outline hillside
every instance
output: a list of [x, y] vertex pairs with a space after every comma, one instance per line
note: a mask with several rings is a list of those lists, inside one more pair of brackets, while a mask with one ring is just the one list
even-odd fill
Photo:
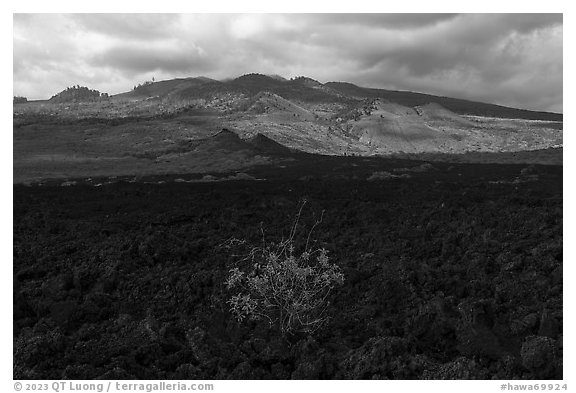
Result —
[[399, 91], [359, 87], [353, 84], [344, 82], [329, 82], [324, 85], [349, 97], [364, 98], [382, 98], [403, 105], [412, 107], [417, 106], [422, 106], [434, 102], [458, 114], [506, 118], [555, 121], [562, 121], [564, 115], [556, 113], [532, 111], [507, 107], [493, 104], [471, 101], [467, 100], [406, 91]]
[[285, 146], [266, 136], [260, 133], [248, 139], [246, 142], [252, 145], [255, 151], [260, 154], [265, 154], [279, 156], [284, 156], [290, 154], [290, 149]]
[[358, 137], [359, 141], [376, 148], [382, 148], [388, 151], [436, 151], [443, 142], [449, 137], [440, 131], [429, 126], [419, 114], [413, 109], [396, 104], [377, 100], [369, 113], [352, 122], [350, 132]]
[[180, 78], [156, 82], [148, 83], [135, 87], [132, 91], [113, 96], [118, 99], [133, 99], [155, 97], [164, 97], [169, 95], [173, 95], [190, 88], [196, 88], [204, 84], [217, 81], [204, 77], [197, 77], [193, 78]]
[[314, 121], [316, 116], [309, 110], [299, 105], [276, 94], [267, 92], [260, 92], [251, 100], [247, 112], [263, 115], [267, 114], [271, 116], [281, 117], [283, 116], [285, 121], [293, 121], [295, 117], [299, 120], [303, 120]]
[[137, 87], [133, 91], [115, 95], [115, 99], [130, 99], [158, 97], [173, 101], [200, 100], [213, 101], [213, 99], [239, 101], [254, 97], [262, 92], [270, 92], [278, 95], [286, 99], [308, 102], [320, 102], [347, 101], [341, 94], [334, 90], [325, 87], [320, 83], [308, 78], [300, 78], [289, 80], [275, 76], [268, 76], [260, 74], [248, 74], [228, 81], [218, 81], [204, 77], [177, 79], [155, 82], [149, 82]]
[[366, 99], [374, 99], [378, 98], [409, 107], [424, 106], [431, 103], [436, 103], [453, 112], [462, 115], [554, 121], [562, 121], [562, 114], [512, 108], [493, 104], [407, 91], [399, 91], [361, 87], [348, 82], [330, 82], [323, 84], [313, 79], [305, 77], [299, 77], [288, 80], [276, 75], [270, 76], [259, 74], [246, 74], [234, 79], [223, 81], [218, 81], [204, 77], [176, 79], [149, 83], [137, 88], [132, 91], [116, 95], [115, 98], [142, 98], [157, 97], [175, 100], [195, 100], [200, 99], [209, 100], [215, 97], [221, 99], [225, 96], [232, 100], [251, 98], [264, 91], [273, 93], [286, 99], [310, 103], [334, 102], [349, 104]]
[[186, 101], [203, 100], [209, 104], [215, 100], [228, 102], [224, 106], [229, 109], [244, 108], [245, 100], [250, 99], [262, 92], [269, 92], [291, 101], [314, 104], [323, 103], [337, 103], [347, 105], [352, 105], [366, 99], [381, 99], [409, 107], [424, 106], [431, 103], [436, 103], [457, 114], [488, 117], [556, 121], [562, 121], [562, 114], [513, 108], [493, 104], [407, 91], [399, 91], [361, 87], [348, 82], [334, 82], [322, 83], [307, 77], [299, 77], [288, 80], [277, 75], [270, 76], [255, 73], [243, 75], [234, 79], [219, 81], [204, 77], [181, 78], [155, 82], [148, 82], [132, 91], [116, 95], [114, 99], [138, 99], [156, 97], [174, 101]]
[[95, 102], [105, 100], [109, 97], [107, 93], [101, 93], [97, 90], [92, 90], [87, 87], [78, 85], [76, 86], [69, 87], [59, 93], [55, 95], [50, 98], [49, 102], [56, 103], [68, 103], [91, 102]]
[[[84, 88], [69, 89], [49, 101], [13, 105], [14, 178], [22, 180], [56, 177], [158, 173], [198, 173], [236, 169], [277, 161], [291, 151], [338, 156], [360, 155], [427, 154], [502, 153], [556, 149], [563, 146], [563, 115], [539, 113], [414, 93], [388, 94], [388, 98], [360, 97], [360, 95], [376, 95], [387, 91], [361, 88], [347, 83], [340, 93], [341, 84], [323, 84], [310, 78], [300, 77], [289, 80], [257, 74], [248, 74], [229, 81], [217, 81], [206, 78], [187, 78], [145, 83], [132, 91], [105, 99], [99, 92]], [[481, 116], [482, 108], [489, 108], [494, 116]], [[221, 129], [234, 130], [230, 133], [214, 134]], [[96, 101], [85, 101], [93, 96]]]

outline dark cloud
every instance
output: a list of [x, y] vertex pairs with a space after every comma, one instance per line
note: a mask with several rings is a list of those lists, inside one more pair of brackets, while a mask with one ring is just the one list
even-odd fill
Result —
[[563, 14], [552, 14], [505, 14], [502, 18], [507, 25], [517, 31], [522, 33], [526, 33], [534, 30], [551, 26], [563, 25]]
[[[395, 13], [383, 14], [372, 14], [368, 13], [348, 14], [338, 13], [340, 14], [311, 14], [304, 16], [312, 22], [318, 25], [336, 26], [349, 25], [379, 27], [389, 29], [406, 29], [419, 28], [435, 24], [452, 19], [459, 14], [438, 13], [422, 14], [399, 14]], [[302, 16], [294, 16], [298, 19]]]
[[139, 40], [157, 39], [160, 37], [166, 37], [171, 35], [178, 26], [180, 17], [178, 14], [72, 14], [70, 18], [77, 23], [79, 28], [117, 38], [125, 38]]
[[177, 47], [150, 47], [143, 45], [138, 47], [128, 46], [120, 46], [109, 49], [93, 57], [92, 61], [94, 65], [108, 67], [132, 74], [139, 74], [153, 71], [182, 72], [204, 72], [212, 65], [211, 61], [205, 57], [195, 48]]
[[117, 93], [130, 88], [134, 83], [154, 75], [157, 79], [201, 75], [217, 78], [233, 77], [250, 71], [291, 76], [306, 75], [324, 82], [335, 80], [347, 81], [367, 86], [419, 91], [485, 101], [531, 109], [562, 111], [563, 18], [561, 14], [182, 14], [49, 14], [16, 14], [14, 18], [14, 89], [20, 94], [39, 98], [53, 94], [54, 83], [42, 82], [38, 75], [60, 81], [70, 74], [98, 84], [98, 90]]

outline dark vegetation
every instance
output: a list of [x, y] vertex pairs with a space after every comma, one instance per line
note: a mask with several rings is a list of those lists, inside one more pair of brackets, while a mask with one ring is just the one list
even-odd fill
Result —
[[[304, 78], [299, 78], [291, 80], [282, 80], [259, 74], [247, 74], [232, 80], [224, 82], [207, 79], [197, 81], [192, 85], [188, 87], [180, 89], [171, 95], [170, 98], [179, 100], [203, 98], [209, 98], [215, 95], [234, 94], [243, 95], [247, 98], [252, 97], [263, 91], [274, 93], [286, 99], [291, 100], [310, 102], [346, 102], [351, 103], [353, 100], [328, 89], [311, 87], [309, 84], [302, 83]], [[321, 85], [318, 82], [308, 79]]]
[[13, 99], [13, 104], [20, 104], [27, 103], [28, 101], [26, 97], [18, 96], [14, 96]]
[[[301, 156], [283, 168], [261, 167], [250, 172], [251, 176], [268, 180], [209, 183], [182, 183], [169, 176], [143, 178], [141, 183], [119, 182], [98, 187], [81, 184], [74, 186], [14, 186], [14, 379], [258, 379], [263, 378], [520, 379], [561, 379], [563, 354], [562, 271], [562, 166], [442, 164], [390, 159]], [[225, 278], [238, 259], [226, 245], [232, 237], [256, 243], [261, 240], [261, 227], [270, 242], [286, 236], [302, 197], [309, 201], [301, 223], [308, 226], [325, 209], [323, 223], [314, 230], [315, 246], [328, 248], [331, 262], [338, 263], [345, 277], [344, 285], [336, 289], [328, 310], [329, 323], [313, 336], [295, 334], [284, 338], [265, 323], [238, 324], [228, 310]], [[374, 172], [399, 175], [385, 180], [366, 181]]]
[[51, 97], [50, 102], [57, 103], [65, 103], [88, 102], [93, 102], [103, 100], [107, 100], [109, 97], [107, 93], [101, 93], [97, 90], [92, 90], [87, 87], [78, 85], [67, 88], [61, 92]]

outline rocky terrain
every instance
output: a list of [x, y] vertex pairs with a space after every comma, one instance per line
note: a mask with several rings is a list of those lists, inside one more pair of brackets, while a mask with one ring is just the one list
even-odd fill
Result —
[[[416, 93], [369, 89], [343, 83], [321, 83], [305, 77], [292, 79], [252, 74], [228, 81], [194, 78], [145, 83], [126, 93], [93, 102], [66, 100], [14, 104], [13, 129], [13, 283], [13, 371], [15, 379], [563, 379], [563, 220], [562, 115], [530, 111]], [[311, 237], [314, 246], [327, 248], [331, 262], [340, 266], [345, 283], [333, 291], [327, 311], [329, 322], [313, 335], [281, 333], [263, 321], [238, 322], [230, 311], [225, 280], [240, 257], [231, 239], [258, 245], [264, 233], [271, 242], [284, 240], [304, 199], [309, 201], [300, 221], [303, 229], [311, 228], [319, 215], [324, 218]], [[308, 242], [301, 233], [295, 242]]]
[[[559, 379], [563, 378], [562, 167], [556, 166], [430, 163], [397, 159], [305, 156], [277, 167], [265, 166], [240, 174], [152, 176], [140, 178], [94, 179], [67, 185], [55, 182], [33, 187], [14, 186], [14, 379], [288, 379], [292, 378], [427, 379]], [[263, 229], [272, 242], [286, 234], [303, 197], [310, 201], [302, 216], [302, 228], [310, 228], [314, 218], [324, 209], [324, 220], [312, 234], [316, 245], [327, 248], [331, 261], [341, 267], [345, 284], [335, 289], [328, 312], [329, 324], [312, 336], [296, 334], [285, 338], [264, 322], [238, 323], [225, 302], [231, 297], [224, 284], [229, 270], [238, 262], [237, 251], [225, 246], [232, 237], [258, 244]]]

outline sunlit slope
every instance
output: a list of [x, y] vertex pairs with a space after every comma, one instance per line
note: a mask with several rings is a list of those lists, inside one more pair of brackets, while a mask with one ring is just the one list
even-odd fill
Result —
[[254, 99], [247, 112], [262, 115], [267, 115], [272, 120], [295, 121], [293, 120], [304, 121], [314, 121], [316, 117], [312, 112], [305, 108], [276, 94], [268, 92], [260, 92]]
[[463, 127], [472, 128], [472, 123], [436, 104], [432, 104], [418, 108], [412, 108], [389, 102], [377, 100], [368, 114], [364, 114], [358, 120], [349, 122], [351, 128], [350, 133], [356, 136], [360, 143], [369, 145], [378, 152], [399, 152], [445, 151], [460, 141], [465, 137], [453, 133], [450, 124], [458, 125], [461, 135]]
[[449, 110], [460, 115], [468, 115], [505, 118], [558, 121], [562, 121], [564, 115], [557, 113], [533, 111], [523, 109], [513, 108], [487, 103], [449, 97], [445, 97], [409, 91], [400, 91], [362, 87], [346, 82], [328, 82], [323, 85], [346, 96], [361, 99], [372, 99], [377, 98], [393, 102], [410, 107], [422, 106], [432, 102], [438, 103]]

